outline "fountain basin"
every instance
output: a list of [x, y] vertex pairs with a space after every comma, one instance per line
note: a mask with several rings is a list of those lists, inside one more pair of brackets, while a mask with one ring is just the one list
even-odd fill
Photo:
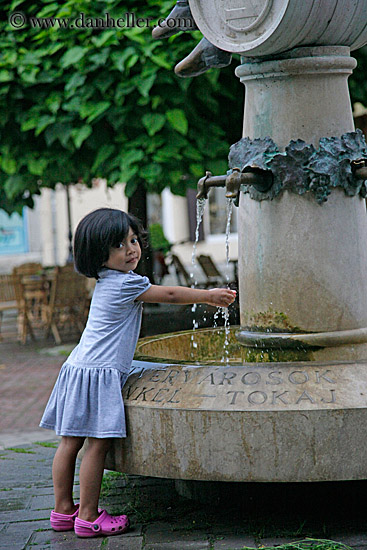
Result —
[[[113, 449], [109, 454], [106, 467], [128, 473], [186, 480], [285, 482], [366, 479], [367, 472], [367, 361], [314, 361], [310, 350], [304, 359], [291, 356], [281, 361], [268, 350], [257, 350], [265, 362], [245, 362], [249, 352], [236, 342], [234, 327], [228, 336], [228, 354], [222, 349], [226, 337], [224, 329], [207, 329], [162, 335], [140, 340], [131, 373], [123, 391], [126, 410], [128, 433], [126, 440], [115, 440]], [[287, 350], [296, 355], [299, 350]]]

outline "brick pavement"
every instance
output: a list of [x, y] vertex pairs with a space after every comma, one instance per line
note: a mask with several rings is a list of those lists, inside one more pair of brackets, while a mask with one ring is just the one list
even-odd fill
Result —
[[39, 350], [48, 345], [44, 342], [37, 342], [37, 344], [29, 344], [23, 346], [15, 341], [8, 343], [0, 342], [0, 433], [12, 433], [16, 431], [38, 430], [38, 425], [52, 388], [65, 357], [59, 355], [53, 356], [41, 354]]

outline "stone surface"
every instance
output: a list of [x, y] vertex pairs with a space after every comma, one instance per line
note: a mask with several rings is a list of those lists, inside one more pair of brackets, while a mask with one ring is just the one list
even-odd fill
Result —
[[161, 543], [159, 542], [151, 544], [144, 545], [144, 550], [210, 550], [210, 545], [209, 541], [201, 541], [203, 542], [195, 541], [186, 541], [178, 540], [180, 541]]
[[223, 536], [214, 541], [213, 548], [215, 550], [243, 550], [243, 547], [256, 548], [256, 543], [254, 538], [242, 535], [229, 535], [227, 536]]
[[364, 17], [367, 7], [367, 0], [345, 0], [338, 2], [331, 0], [310, 0], [306, 2], [290, 2], [286, 0], [213, 0], [190, 0], [190, 7], [196, 23], [206, 38], [221, 49], [249, 56], [257, 56], [272, 55], [299, 46], [312, 44], [319, 45], [332, 45], [337, 44], [351, 46], [354, 50], [367, 42], [367, 34]]
[[[367, 328], [367, 249], [360, 244], [367, 240], [367, 222], [365, 201], [359, 197], [350, 198], [336, 188], [323, 206], [317, 204], [306, 194], [302, 196], [286, 192], [272, 201], [257, 202], [242, 194], [240, 199], [239, 226], [239, 287], [241, 318], [241, 326], [261, 325], [264, 319], [278, 318], [291, 330], [309, 332], [326, 332], [361, 329]], [[347, 48], [339, 47], [298, 48], [274, 60], [259, 60], [241, 65], [236, 72], [246, 87], [246, 98], [243, 135], [252, 139], [270, 136], [279, 147], [284, 147], [292, 140], [301, 139], [317, 148], [320, 138], [341, 135], [354, 129], [347, 82], [354, 65]], [[367, 357], [366, 344], [330, 347], [314, 354], [315, 359], [351, 360]], [[346, 277], [354, 283], [346, 285]]]
[[107, 466], [122, 472], [187, 480], [287, 482], [363, 479], [367, 477], [367, 368], [366, 362], [354, 363], [327, 363], [305, 362], [249, 364], [220, 366], [183, 366], [171, 360], [158, 366], [154, 363], [134, 361], [137, 372], [129, 377], [124, 392], [129, 437], [125, 440], [115, 440], [113, 452], [108, 456]]
[[184, 542], [201, 541], [208, 539], [205, 531], [177, 529], [178, 528], [173, 529], [169, 523], [159, 523], [159, 522], [147, 527], [145, 534], [145, 540], [146, 544], [168, 543], [174, 541], [178, 538]]
[[[132, 504], [139, 515], [148, 507], [151, 515], [157, 509], [157, 515], [140, 523], [133, 517], [133, 530], [120, 537], [102, 537], [94, 539], [78, 539], [73, 532], [57, 533], [51, 531], [48, 518], [50, 510], [50, 474], [54, 449], [32, 445], [19, 447], [34, 454], [27, 454], [4, 450], [1, 457], [0, 503], [10, 502], [13, 515], [0, 511], [0, 550], [30, 550], [35, 547], [44, 550], [63, 549], [68, 550], [240, 550], [245, 546], [253, 548], [278, 544], [308, 536], [342, 542], [358, 550], [365, 550], [367, 542], [363, 509], [358, 514], [358, 505], [366, 491], [366, 482], [348, 484], [218, 484], [217, 491], [209, 490], [204, 503], [182, 499], [175, 492], [172, 484], [163, 480], [133, 476], [114, 480], [109, 493], [101, 504], [111, 511], [119, 494], [121, 506]], [[19, 461], [17, 485], [8, 486], [7, 481], [12, 479], [9, 473]], [[24, 521], [26, 510], [30, 508], [39, 512], [39, 517], [31, 521]], [[27, 456], [34, 461], [35, 470], [27, 469], [24, 460]], [[42, 480], [36, 486], [31, 483], [37, 469]], [[206, 484], [202, 482], [198, 487], [204, 493]], [[162, 485], [166, 487], [166, 493], [158, 494]], [[280, 536], [286, 529], [288, 536]], [[43, 519], [46, 510], [48, 519]]]
[[117, 537], [108, 539], [108, 543], [107, 550], [141, 550], [143, 546], [143, 537], [126, 538], [122, 539]]
[[101, 547], [103, 542], [103, 538], [89, 539], [76, 539], [74, 532], [62, 532], [58, 533], [48, 529], [47, 531], [34, 533], [30, 541], [30, 547], [41, 548], [44, 550], [52, 550], [58, 548], [65, 550], [99, 550]]
[[[261, 538], [259, 542], [258, 546], [263, 547], [274, 547], [282, 545], [291, 543], [292, 542], [297, 542], [297, 539], [293, 538], [277, 537], [278, 538], [273, 537], [269, 537], [267, 538]], [[340, 542], [339, 539], [338, 542]]]

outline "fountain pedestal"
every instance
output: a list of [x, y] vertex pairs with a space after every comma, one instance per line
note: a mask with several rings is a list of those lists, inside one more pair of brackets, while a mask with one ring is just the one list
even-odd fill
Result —
[[[243, 363], [244, 348], [235, 343], [235, 329], [231, 334], [229, 351], [231, 364], [227, 366], [213, 358], [222, 356], [224, 333], [219, 329], [201, 329], [194, 335], [198, 348], [194, 348], [190, 331], [143, 339], [138, 343], [137, 357], [134, 361], [135, 372], [129, 378], [123, 392], [127, 416], [128, 437], [124, 440], [114, 440], [114, 452], [109, 454], [106, 467], [128, 473], [186, 480], [281, 482], [319, 481], [363, 479], [367, 478], [367, 362], [356, 363], [303, 361], [263, 363]], [[207, 360], [191, 358], [204, 349]], [[159, 359], [165, 353], [166, 359]]]
[[[240, 201], [239, 242], [239, 269], [241, 325], [249, 330], [314, 333], [334, 333], [335, 340], [315, 353], [315, 359], [361, 359], [367, 356], [367, 254], [367, 221], [365, 200], [358, 196], [348, 198], [342, 189], [333, 189], [327, 201], [321, 207], [312, 195], [286, 191], [271, 200], [257, 201], [242, 193]], [[337, 136], [354, 130], [353, 120], [347, 85], [347, 79], [355, 65], [347, 47], [318, 47], [314, 48], [300, 48], [279, 56], [276, 60], [248, 60], [235, 71], [246, 87], [244, 134], [252, 139], [270, 136], [282, 151], [291, 140], [300, 139], [318, 148], [320, 138]], [[342, 342], [338, 336], [339, 331], [349, 331]], [[357, 333], [361, 336], [361, 328], [364, 335], [357, 344], [355, 337]]]
[[[339, 187], [332, 189], [326, 203], [320, 206], [308, 189], [301, 189], [296, 178], [271, 200], [255, 200], [244, 193], [240, 194], [239, 251], [239, 270], [242, 349], [232, 358], [236, 346], [234, 334], [230, 341], [228, 365], [220, 361], [224, 338], [218, 344], [215, 331], [197, 332], [195, 349], [190, 332], [140, 341], [134, 369], [124, 389], [128, 427], [128, 439], [114, 442], [114, 452], [109, 455], [107, 466], [130, 473], [183, 479], [222, 481], [321, 481], [367, 479], [367, 219], [365, 201], [358, 196], [349, 196]], [[303, 140], [317, 149], [322, 138], [338, 138], [354, 128], [346, 79], [356, 64], [348, 52], [367, 43], [366, 0], [189, 0], [195, 22], [206, 38], [220, 48], [247, 56], [236, 72], [246, 87], [244, 138], [265, 140], [269, 135], [282, 153], [291, 140]]]

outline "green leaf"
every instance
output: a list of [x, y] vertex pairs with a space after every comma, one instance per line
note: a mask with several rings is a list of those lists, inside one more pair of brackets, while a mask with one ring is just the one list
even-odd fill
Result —
[[12, 80], [13, 80], [13, 76], [11, 71], [5, 70], [0, 70], [0, 82], [8, 82]]
[[54, 123], [56, 119], [55, 116], [45, 115], [44, 115], [39, 118], [36, 128], [35, 133], [36, 137], [37, 136], [43, 132], [50, 124]]
[[28, 171], [29, 169], [30, 174], [38, 176], [41, 176], [46, 168], [48, 163], [47, 159], [43, 158], [35, 159], [36, 158], [31, 158], [27, 163]]
[[16, 161], [12, 158], [8, 156], [2, 156], [0, 160], [0, 165], [2, 169], [6, 174], [11, 175], [15, 174], [17, 170], [17, 166]]
[[56, 123], [46, 129], [45, 134], [45, 141], [48, 146], [52, 145], [57, 138], [64, 147], [68, 146], [67, 145], [73, 128], [72, 128], [71, 124], [65, 123]]
[[127, 60], [126, 64], [126, 68], [129, 69], [133, 67], [137, 62], [139, 59], [139, 55], [135, 54], [134, 54]]
[[149, 164], [141, 167], [139, 173], [141, 177], [150, 183], [154, 183], [158, 177], [160, 177], [162, 173], [162, 168], [159, 164], [153, 163]]
[[162, 55], [151, 55], [151, 60], [157, 65], [165, 69], [170, 70], [172, 69], [172, 65], [165, 59], [165, 54], [160, 54]]
[[201, 152], [190, 144], [189, 144], [185, 146], [185, 150], [184, 151], [185, 157], [189, 158], [191, 160], [195, 160], [199, 161], [203, 160], [203, 156]]
[[116, 34], [115, 30], [107, 30], [98, 35], [93, 37], [91, 41], [95, 44], [96, 47], [99, 48], [103, 46], [108, 41], [112, 38], [116, 39], [115, 38], [115, 34]]
[[127, 82], [122, 82], [117, 85], [115, 93], [115, 99], [116, 103], [121, 103], [125, 100], [124, 96], [128, 96], [135, 88], [135, 84], [134, 83], [130, 81], [125, 81]]
[[136, 54], [136, 48], [134, 47], [128, 47], [122, 52], [115, 52], [111, 54], [111, 58], [115, 67], [121, 72], [125, 72], [125, 63], [128, 58]]
[[167, 111], [166, 114], [168, 120], [172, 127], [179, 132], [184, 135], [186, 135], [188, 130], [188, 122], [185, 113], [180, 109], [172, 109], [174, 110]]
[[93, 173], [94, 172], [98, 169], [101, 164], [102, 164], [111, 156], [115, 149], [114, 145], [108, 144], [104, 144], [99, 150], [96, 157], [91, 169]]
[[25, 55], [22, 57], [20, 61], [22, 65], [37, 65], [41, 63], [41, 59], [38, 53], [27, 51]]
[[104, 71], [99, 79], [95, 79], [94, 83], [96, 87], [102, 94], [103, 95], [106, 93], [109, 88], [115, 84], [115, 80], [114, 76], [110, 73], [105, 74]]
[[155, 81], [157, 75], [153, 74], [148, 77], [137, 82], [137, 87], [139, 91], [143, 97], [147, 97], [149, 96], [149, 92]]
[[26, 119], [21, 125], [21, 130], [24, 131], [28, 131], [28, 130], [36, 128], [39, 120], [38, 116], [31, 116], [30, 114], [30, 118]]
[[84, 141], [91, 135], [92, 131], [92, 127], [88, 125], [85, 125], [80, 128], [75, 128], [71, 131], [71, 135], [73, 139], [75, 145], [77, 149], [79, 149]]
[[162, 103], [163, 99], [162, 97], [158, 96], [154, 96], [151, 100], [152, 111], [153, 110], [154, 110]]
[[45, 103], [49, 110], [54, 114], [59, 110], [61, 104], [62, 98], [61, 94], [58, 93], [58, 92], [54, 92], [50, 94], [50, 96], [46, 99]]
[[75, 65], [78, 61], [82, 59], [85, 54], [87, 50], [86, 48], [82, 48], [81, 46], [75, 46], [66, 52], [62, 57], [60, 61], [60, 63], [63, 68], [67, 68], [71, 65]]
[[145, 153], [147, 154], [151, 154], [156, 152], [157, 150], [166, 145], [166, 141], [165, 136], [164, 138], [162, 134], [160, 134], [151, 137], [148, 142], [143, 145], [145, 149]]
[[[125, 194], [127, 197], [131, 197], [134, 193], [136, 190], [138, 186], [138, 182], [135, 178], [134, 180], [129, 180], [131, 181], [125, 180], [126, 181], [127, 181], [125, 188]], [[124, 181], [122, 178], [121, 181]]]
[[67, 82], [65, 86], [65, 90], [68, 91], [74, 91], [85, 83], [86, 77], [87, 76], [76, 72], [76, 73], [72, 75], [70, 79]]
[[62, 107], [65, 111], [70, 112], [75, 112], [79, 113], [81, 109], [83, 103], [83, 99], [81, 96], [77, 95], [72, 97], [72, 99], [68, 102], [63, 104]]
[[202, 164], [192, 163], [194, 164], [190, 164], [190, 169], [191, 173], [196, 177], [194, 178], [200, 178], [204, 176], [205, 175], [204, 173], [203, 166]]
[[131, 149], [133, 150], [128, 150], [125, 154], [121, 155], [120, 168], [122, 170], [127, 166], [129, 166], [134, 163], [141, 161], [144, 157], [144, 154], [142, 150], [136, 149]]
[[8, 86], [1, 86], [0, 89], [0, 95], [7, 95], [10, 89], [10, 85], [6, 85]]
[[88, 57], [89, 62], [94, 64], [94, 66], [98, 66], [105, 65], [107, 62], [109, 56], [110, 50], [109, 48], [105, 48], [104, 50], [97, 53]]
[[228, 163], [226, 159], [224, 158], [225, 159], [220, 159], [210, 160], [207, 164], [207, 169], [213, 173], [213, 174], [217, 175], [226, 173], [228, 169]]
[[20, 68], [18, 72], [19, 72], [21, 79], [25, 82], [32, 84], [36, 82], [37, 78], [37, 74], [38, 74], [40, 69], [38, 67], [34, 67], [31, 69], [25, 68]]
[[15, 176], [11, 176], [5, 181], [4, 188], [6, 194], [9, 199], [12, 199], [24, 191], [24, 180], [22, 176], [18, 175]]
[[87, 103], [80, 108], [80, 114], [81, 118], [87, 118], [87, 123], [92, 121], [104, 112], [110, 107], [111, 103], [107, 101], [96, 103]]
[[41, 10], [36, 14], [38, 17], [43, 17], [54, 16], [57, 14], [59, 6], [56, 2], [53, 3], [49, 3]]
[[16, 7], [24, 2], [24, 0], [13, 0], [13, 1], [10, 6], [10, 11], [14, 11]]
[[127, 183], [133, 176], [137, 174], [139, 168], [136, 166], [129, 167], [129, 166], [123, 167], [125, 166], [121, 166], [120, 168], [120, 172], [119, 179], [122, 183]]
[[147, 131], [148, 135], [152, 136], [158, 132], [164, 125], [166, 121], [166, 119], [164, 115], [156, 113], [157, 114], [147, 113], [142, 117], [142, 122]]
[[14, 66], [17, 60], [17, 52], [15, 51], [3, 51], [1, 55], [1, 64], [5, 66], [6, 65]]
[[155, 162], [166, 162], [173, 158], [180, 160], [182, 156], [179, 152], [179, 148], [175, 146], [167, 145], [165, 145], [157, 151], [153, 158]]

